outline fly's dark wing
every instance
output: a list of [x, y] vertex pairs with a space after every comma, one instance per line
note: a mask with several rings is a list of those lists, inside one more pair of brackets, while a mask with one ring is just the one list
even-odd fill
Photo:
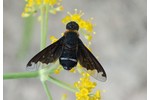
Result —
[[39, 62], [46, 64], [51, 63], [57, 60], [59, 57], [61, 55], [63, 46], [62, 47], [63, 43], [64, 37], [61, 38], [57, 41], [47, 47], [41, 51], [30, 60], [27, 65], [27, 69], [32, 66], [34, 65], [32, 64], [37, 64]]
[[94, 56], [82, 42], [79, 38], [78, 40], [78, 59], [81, 66], [82, 64], [83, 69], [87, 71], [86, 72], [90, 74], [92, 76], [98, 80], [102, 81], [106, 81], [107, 77], [105, 72], [102, 66]]

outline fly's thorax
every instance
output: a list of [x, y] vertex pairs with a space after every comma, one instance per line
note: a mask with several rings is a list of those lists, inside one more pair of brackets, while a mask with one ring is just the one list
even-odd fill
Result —
[[79, 36], [77, 32], [72, 31], [69, 31], [65, 32], [65, 33], [64, 37], [65, 35], [64, 44], [65, 44], [69, 46], [74, 46], [78, 44], [78, 38]]

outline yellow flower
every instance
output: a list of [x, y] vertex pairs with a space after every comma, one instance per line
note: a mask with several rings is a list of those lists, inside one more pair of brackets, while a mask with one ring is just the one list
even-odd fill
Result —
[[22, 14], [22, 17], [27, 17], [35, 13], [42, 7], [50, 6], [49, 7], [49, 9], [48, 9], [50, 13], [55, 14], [57, 13], [55, 12], [62, 11], [63, 10], [63, 6], [61, 5], [60, 4], [61, 0], [26, 0], [26, 4], [24, 10]]
[[70, 72], [75, 73], [76, 72], [75, 68], [72, 68], [70, 71]]
[[82, 89], [78, 92], [76, 92], [76, 95], [77, 99], [75, 100], [89, 100], [89, 95], [88, 97], [89, 92], [88, 89], [84, 88]]
[[50, 39], [52, 43], [56, 42], [58, 39], [54, 36], [50, 36]]
[[86, 34], [84, 36], [87, 40], [91, 41], [89, 40], [92, 40], [92, 35]]
[[101, 98], [100, 91], [98, 91], [100, 90], [96, 91], [96, 93], [92, 95], [91, 95], [89, 100], [100, 100]]
[[101, 98], [100, 91], [98, 91], [100, 90], [96, 91], [95, 95], [97, 98]]
[[69, 11], [67, 16], [66, 16], [62, 19], [62, 23], [66, 24], [71, 21], [74, 21], [78, 23], [80, 28], [79, 32], [84, 35], [85, 39], [87, 39], [90, 45], [90, 41], [92, 40], [92, 35], [96, 33], [94, 32], [93, 31], [93, 27], [96, 25], [92, 24], [92, 22], [93, 18], [91, 18], [87, 20], [86, 20], [81, 17], [85, 14], [81, 11], [77, 11], [79, 10], [75, 9], [75, 13], [71, 14]]
[[76, 92], [76, 100], [100, 100], [100, 96], [101, 98], [100, 93], [99, 89], [98, 92], [97, 90], [95, 94], [91, 94], [93, 88], [94, 89], [96, 85], [96, 83], [91, 81], [90, 79], [90, 75], [84, 72], [83, 74], [82, 72], [82, 79], [81, 77], [79, 81], [74, 83], [74, 85], [79, 91], [80, 92]]
[[56, 70], [54, 72], [55, 74], [59, 74], [61, 71], [62, 70], [63, 70], [62, 66], [58, 66]]
[[62, 22], [65, 24], [71, 21], [76, 21], [78, 23], [82, 20], [84, 19], [80, 18], [84, 15], [84, 12], [83, 14], [81, 10], [78, 14], [77, 9], [75, 9], [75, 13], [73, 14], [72, 14], [69, 12], [67, 12], [68, 15], [62, 19]]
[[46, 3], [49, 3], [51, 5], [55, 5], [57, 2], [57, 0], [47, 0], [48, 2]]
[[63, 94], [61, 98], [61, 100], [67, 100], [67, 94]]

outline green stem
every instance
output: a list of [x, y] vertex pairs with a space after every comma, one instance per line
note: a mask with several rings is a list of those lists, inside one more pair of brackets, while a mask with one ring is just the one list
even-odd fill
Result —
[[[41, 8], [41, 41], [40, 46], [41, 44], [40, 48], [41, 50], [45, 48], [46, 46], [46, 42], [48, 27], [48, 15], [49, 5], [43, 5]], [[47, 95], [49, 100], [52, 100], [52, 97], [49, 90], [45, 80], [41, 82], [43, 83], [42, 84]]]
[[24, 72], [12, 73], [4, 74], [3, 77], [4, 80], [8, 79], [12, 79], [25, 78], [34, 78], [39, 76], [39, 72], [37, 71], [33, 72]]
[[45, 12], [44, 14], [45, 6], [42, 6], [41, 9], [41, 44], [40, 49], [42, 50], [46, 45], [46, 38], [45, 40], [46, 34], [44, 28], [45, 24], [45, 20], [44, 16]]
[[48, 15], [49, 5], [45, 5], [47, 6], [42, 6], [41, 9], [41, 48], [40, 46], [41, 50], [45, 48], [46, 46], [46, 42], [48, 27]]
[[42, 84], [46, 93], [46, 95], [47, 95], [49, 100], [52, 100], [52, 97], [50, 92], [46, 83], [46, 81], [42, 81]]
[[75, 93], [76, 91], [77, 93], [77, 89], [72, 86], [71, 86], [68, 84], [59, 80], [54, 78], [50, 76], [49, 75], [48, 81], [49, 81], [57, 85], [70, 91]]
[[48, 24], [49, 12], [49, 5], [46, 5], [45, 18], [45, 27], [44, 25], [46, 35], [45, 36], [45, 41], [46, 41], [48, 30]]
[[3, 77], [4, 80], [8, 79], [12, 79], [25, 78], [32, 78], [39, 77], [41, 73], [39, 72], [43, 70], [43, 74], [48, 73], [49, 74], [53, 74], [54, 73], [54, 69], [55, 71], [58, 65], [58, 62], [52, 66], [50, 66], [49, 70], [47, 65], [47, 70], [46, 68], [44, 69], [43, 69], [36, 71], [28, 72], [24, 72], [12, 73], [4, 74]]

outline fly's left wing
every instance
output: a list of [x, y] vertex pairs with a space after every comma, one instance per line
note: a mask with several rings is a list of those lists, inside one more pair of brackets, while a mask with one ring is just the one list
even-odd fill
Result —
[[85, 71], [98, 80], [102, 81], [106, 81], [107, 77], [105, 72], [102, 66], [94, 56], [82, 42], [79, 38], [78, 40], [78, 59], [81, 66], [82, 64], [82, 68], [83, 67]]
[[62, 47], [63, 43], [64, 37], [61, 37], [60, 39], [47, 47], [34, 56], [28, 63], [27, 66], [27, 70], [29, 67], [29, 70], [32, 65], [33, 64], [37, 64], [39, 62], [46, 64], [54, 62], [59, 58], [62, 52], [63, 45]]

